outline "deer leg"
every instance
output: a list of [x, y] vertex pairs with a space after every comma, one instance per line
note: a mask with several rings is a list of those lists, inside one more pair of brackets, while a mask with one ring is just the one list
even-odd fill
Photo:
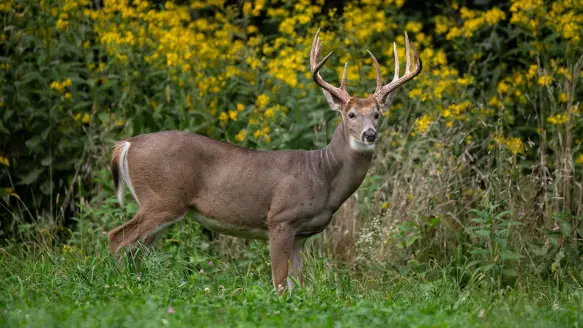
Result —
[[283, 293], [288, 273], [290, 257], [292, 252], [295, 233], [295, 229], [284, 223], [280, 223], [269, 228], [269, 235], [270, 253], [272, 268], [272, 273], [273, 283], [277, 293], [279, 296]]
[[303, 286], [303, 276], [302, 272], [303, 264], [303, 255], [302, 253], [304, 249], [305, 239], [296, 239], [293, 243], [292, 250], [290, 258], [290, 267], [288, 273], [287, 283], [290, 290], [293, 286], [293, 282], [292, 277], [298, 281], [299, 281], [300, 286]]
[[[119, 253], [122, 248], [126, 248], [130, 249], [133, 259], [136, 260], [136, 247], [140, 244], [146, 248], [152, 246], [162, 234], [160, 230], [178, 220], [185, 213], [177, 213], [177, 211], [143, 211], [141, 208], [132, 219], [121, 226], [114, 229], [108, 234], [110, 248], [116, 259], [120, 260], [121, 258]], [[139, 268], [142, 253], [138, 249], [137, 254], [137, 263]]]

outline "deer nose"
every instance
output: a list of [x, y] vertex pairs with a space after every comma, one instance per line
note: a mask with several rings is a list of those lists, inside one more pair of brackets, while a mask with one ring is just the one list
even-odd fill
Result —
[[363, 140], [365, 140], [369, 142], [373, 142], [375, 141], [377, 137], [377, 133], [376, 131], [372, 129], [369, 129], [363, 133]]

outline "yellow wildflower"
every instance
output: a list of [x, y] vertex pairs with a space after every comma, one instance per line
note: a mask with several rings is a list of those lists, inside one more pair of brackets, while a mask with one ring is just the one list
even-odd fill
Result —
[[258, 32], [258, 28], [255, 26], [251, 25], [247, 27], [247, 33], [250, 34], [256, 33]]
[[519, 73], [515, 74], [514, 74], [511, 79], [515, 85], [520, 86], [524, 84], [524, 82], [523, 75]]
[[418, 22], [410, 21], [409, 23], [408, 21], [405, 27], [405, 30], [412, 33], [417, 33], [421, 31], [423, 27], [422, 23]]
[[543, 75], [539, 77], [538, 82], [539, 85], [547, 85], [551, 83], [552, 81], [552, 77], [547, 75]]
[[457, 83], [462, 86], [468, 86], [472, 84], [473, 82], [473, 77], [464, 76], [463, 78], [458, 78], [458, 79]]
[[1, 156], [0, 157], [0, 164], [4, 164], [2, 165], [9, 167], [10, 165], [9, 159], [5, 157]]
[[435, 19], [435, 30], [436, 34], [440, 35], [441, 34], [445, 34], [448, 30], [448, 21], [447, 17], [443, 16], [436, 16]]
[[237, 111], [243, 111], [245, 108], [246, 107], [242, 104], [238, 103], [236, 107]]
[[512, 138], [507, 139], [506, 143], [508, 148], [510, 149], [512, 153], [516, 154], [517, 153], [522, 153], [524, 148], [524, 145], [521, 139], [516, 137]]
[[230, 119], [234, 121], [236, 121], [238, 117], [238, 111], [234, 110], [230, 110], [228, 113]]
[[425, 114], [415, 121], [415, 128], [419, 133], [423, 133], [427, 132], [432, 122], [431, 118], [426, 114]]
[[524, 145], [521, 139], [517, 137], [506, 138], [502, 137], [497, 137], [493, 139], [498, 143], [498, 144], [506, 146], [513, 154], [522, 153], [524, 150]]
[[495, 7], [490, 10], [485, 12], [484, 14], [484, 18], [487, 24], [490, 25], [494, 25], [498, 23], [500, 21], [506, 19], [506, 15], [504, 11], [503, 11], [498, 8]]
[[462, 32], [458, 27], [455, 26], [451, 28], [450, 27], [449, 31], [446, 36], [446, 39], [449, 40], [453, 39], [457, 37], [461, 36]]
[[243, 14], [247, 16], [251, 14], [252, 8], [252, 3], [250, 2], [245, 2], [243, 6]]
[[478, 12], [473, 10], [471, 10], [465, 7], [462, 7], [460, 10], [460, 14], [461, 18], [465, 20], [469, 20], [474, 18], [476, 17]]
[[271, 108], [267, 109], [264, 113], [264, 115], [266, 118], [270, 118], [274, 116], [274, 112], [273, 108]]
[[499, 99], [495, 96], [489, 99], [491, 100], [488, 101], [488, 105], [495, 107], [499, 107], [498, 108], [502, 107], [502, 103], [500, 99]]
[[526, 75], [528, 80], [532, 80], [538, 73], [538, 66], [536, 65], [531, 65]]
[[483, 17], [479, 17], [465, 21], [463, 25], [464, 36], [467, 37], [472, 37], [477, 30], [484, 24], [484, 20]]
[[414, 88], [416, 89], [411, 89], [409, 92], [409, 97], [412, 98], [420, 97], [422, 93], [422, 90], [419, 88]]
[[54, 81], [51, 83], [49, 87], [54, 90], [60, 93], [63, 93], [65, 89], [71, 86], [72, 85], [72, 81], [69, 79], [67, 79], [63, 81]]
[[279, 32], [283, 33], [284, 34], [290, 35], [294, 34], [294, 29], [296, 25], [295, 20], [296, 19], [290, 18], [286, 18], [280, 23], [279, 28]]
[[[57, 20], [56, 24], [56, 28], [60, 30], [63, 30], [67, 28], [69, 24], [69, 22], [66, 17], [61, 17]], [[67, 14], [64, 14], [60, 16], [64, 16]]]
[[72, 254], [76, 253], [79, 254], [83, 254], [83, 252], [82, 250], [77, 248], [74, 246], [67, 245], [63, 245], [62, 250], [63, 254]]
[[563, 114], [560, 113], [553, 116], [550, 116], [547, 118], [547, 122], [553, 125], [561, 125], [567, 122], [568, 122], [568, 117], [564, 114]]
[[235, 140], [238, 142], [243, 142], [245, 140], [247, 132], [247, 130], [243, 129], [244, 130], [240, 130], [238, 134], [235, 136]]
[[440, 49], [436, 54], [433, 59], [435, 64], [440, 65], [446, 65], [447, 63], [447, 57], [445, 53], [446, 52], [442, 50], [444, 49]]
[[503, 94], [508, 92], [510, 88], [508, 84], [507, 85], [505, 81], [500, 81], [498, 84], [498, 92]]
[[72, 254], [73, 252], [73, 248], [71, 246], [67, 245], [63, 245], [62, 248], [63, 255], [64, 254]]
[[267, 105], [268, 104], [270, 99], [268, 95], [264, 94], [262, 94], [258, 96], [256, 100], [256, 106], [260, 109], [264, 109]]
[[226, 112], [221, 112], [219, 116], [219, 120], [222, 122], [226, 122], [229, 118], [229, 117]]

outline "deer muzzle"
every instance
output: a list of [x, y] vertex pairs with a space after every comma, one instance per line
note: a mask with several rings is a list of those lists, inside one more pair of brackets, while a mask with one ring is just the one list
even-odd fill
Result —
[[374, 142], [377, 138], [378, 135], [377, 134], [376, 130], [370, 128], [363, 132], [362, 137], [363, 141], [369, 142], [370, 143]]

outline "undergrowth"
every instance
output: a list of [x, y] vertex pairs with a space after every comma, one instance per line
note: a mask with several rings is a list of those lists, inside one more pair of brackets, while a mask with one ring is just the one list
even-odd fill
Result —
[[176, 247], [179, 242], [168, 241], [162, 245], [164, 252], [154, 251], [146, 255], [142, 271], [137, 274], [131, 263], [119, 267], [105, 248], [90, 255], [71, 245], [59, 250], [2, 251], [0, 263], [0, 325], [7, 327], [23, 326], [32, 327], [164, 327], [253, 327], [257, 326], [304, 327], [385, 327], [389, 326], [432, 327], [510, 326], [537, 327], [577, 326], [583, 322], [580, 309], [583, 304], [583, 289], [573, 286], [555, 286], [534, 277], [524, 279], [514, 287], [490, 289], [477, 280], [464, 286], [447, 272], [452, 269], [434, 266], [423, 272], [405, 276], [368, 271], [352, 272], [323, 258], [309, 257], [306, 268], [306, 285], [280, 297], [276, 297], [272, 286], [267, 254], [256, 253], [237, 261], [225, 262], [187, 244]]

